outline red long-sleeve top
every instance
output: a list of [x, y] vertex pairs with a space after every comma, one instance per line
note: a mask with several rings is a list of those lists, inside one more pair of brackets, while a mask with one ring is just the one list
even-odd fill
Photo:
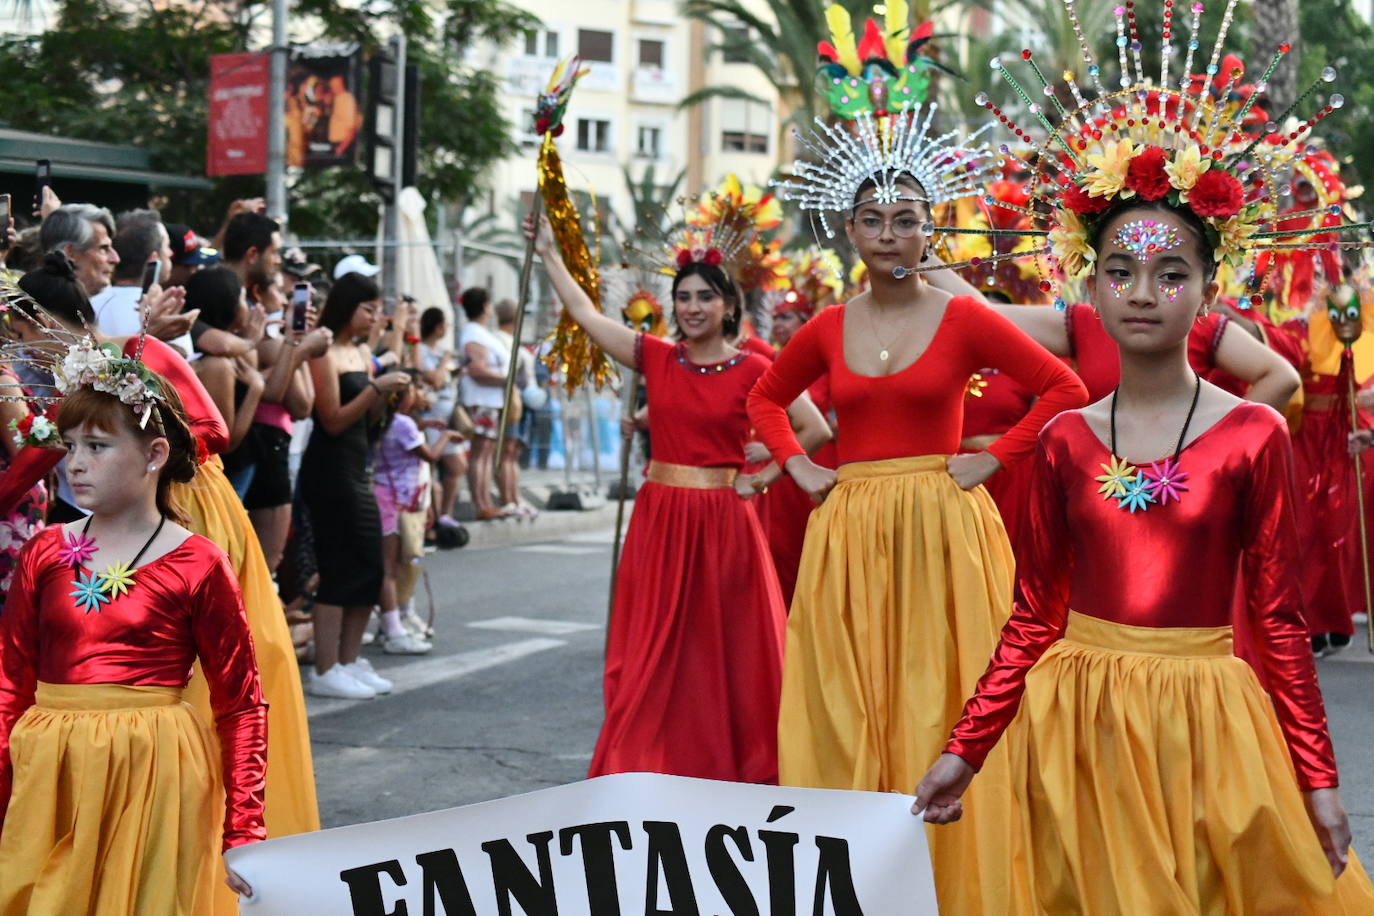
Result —
[[[176, 389], [181, 398], [192, 433], [204, 442], [210, 454], [221, 454], [229, 449], [229, 429], [213, 399], [180, 353], [159, 339], [145, 338], [142, 360], [146, 366], [166, 378]], [[137, 338], [129, 338], [123, 348], [125, 355], [132, 357], [137, 349]]]
[[223, 849], [265, 839], [264, 810], [267, 717], [249, 627], [235, 575], [225, 554], [209, 540], [194, 534], [173, 550], [136, 568], [133, 587], [95, 612], [85, 613], [70, 596], [74, 568], [59, 561], [63, 526], [53, 526], [36, 535], [23, 550], [0, 622], [0, 830], [9, 800], [13, 776], [9, 741], [14, 724], [35, 701], [36, 683], [186, 687], [196, 658], [202, 659], [220, 743], [226, 798]]
[[1058, 412], [1084, 405], [1087, 396], [1082, 385], [1062, 363], [1003, 318], [971, 297], [952, 297], [930, 344], [916, 361], [903, 370], [884, 377], [861, 376], [847, 369], [843, 349], [845, 305], [828, 308], [802, 326], [749, 396], [749, 413], [760, 438], [780, 464], [803, 452], [791, 428], [785, 409], [816, 380], [828, 372], [831, 397], [841, 434], [836, 439], [839, 463], [958, 452], [961, 435], [965, 394], [970, 375], [992, 364], [1040, 397], [1024, 417], [988, 449], [1004, 466], [1033, 452], [1037, 431]]
[[1230, 625], [1238, 574], [1245, 585], [1249, 615], [1277, 717], [1303, 790], [1337, 786], [1337, 770], [1303, 614], [1300, 565], [1292, 546], [1296, 541], [1292, 449], [1284, 420], [1268, 406], [1246, 402], [1237, 406], [1185, 448], [1178, 462], [1189, 488], [1181, 500], [1133, 514], [1100, 494], [1095, 479], [1111, 454], [1077, 410], [1051, 421], [1041, 434], [1021, 552], [1014, 609], [988, 667], [945, 748], [978, 769], [1016, 713], [1029, 669], [1065, 630], [1069, 610], [1105, 620], [1140, 627], [1218, 627]]

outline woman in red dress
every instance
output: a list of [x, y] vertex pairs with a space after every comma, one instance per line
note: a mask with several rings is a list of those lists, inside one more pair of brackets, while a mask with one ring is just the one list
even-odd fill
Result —
[[[526, 222], [560, 302], [595, 343], [620, 364], [636, 368], [645, 378], [653, 458], [636, 500], [617, 574], [604, 677], [605, 718], [590, 770], [592, 776], [639, 771], [767, 784], [777, 780], [776, 730], [785, 609], [763, 535], [749, 498], [779, 472], [773, 467], [756, 476], [739, 474], [750, 429], [744, 400], [769, 363], [763, 357], [738, 350], [725, 342], [738, 331], [742, 303], [737, 289], [711, 252], [700, 252], [677, 271], [673, 284], [674, 313], [682, 340], [674, 344], [637, 332], [601, 314], [568, 272], [546, 219], [537, 228]], [[818, 412], [805, 403], [794, 412], [796, 422], [807, 431], [824, 423]]]
[[[918, 785], [914, 811], [939, 824], [963, 815], [961, 796], [1021, 707], [1008, 743], [1036, 913], [1374, 913], [1374, 889], [1349, 854], [1350, 828], [1338, 794], [1335, 762], [1304, 625], [1293, 508], [1292, 455], [1286, 427], [1278, 413], [1205, 384], [1188, 359], [1189, 331], [1216, 293], [1214, 257], [1201, 219], [1186, 208], [1129, 200], [1104, 213], [1087, 241], [1100, 257], [1089, 287], [1105, 328], [1119, 345], [1120, 383], [1107, 398], [1057, 417], [1041, 432], [1017, 603], [988, 668], [940, 758]], [[1272, 696], [1265, 696], [1251, 668], [1233, 656], [1231, 620], [1240, 576]], [[1158, 243], [1147, 249], [1136, 240], [1141, 232]]]

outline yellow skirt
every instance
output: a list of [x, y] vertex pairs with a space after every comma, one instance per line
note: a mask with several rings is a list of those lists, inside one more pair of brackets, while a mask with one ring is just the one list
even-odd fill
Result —
[[1007, 734], [1021, 807], [1033, 832], [1029, 853], [1039, 913], [1122, 916], [1374, 914], [1374, 890], [1356, 858], [1336, 882], [1306, 813], [1293, 767], [1271, 705], [1248, 664], [1232, 655], [1231, 628], [1141, 628], [1071, 613], [1065, 638], [1050, 648], [1028, 675], [1020, 715]]
[[16, 723], [12, 732], [13, 791], [0, 836], [0, 915], [44, 914], [118, 916], [200, 916], [223, 875], [218, 851], [221, 826], [216, 820], [213, 791], [219, 782], [208, 729], [175, 688], [114, 685], [54, 685], [39, 683], [35, 703]]
[[[1011, 606], [1013, 558], [997, 509], [983, 487], [964, 492], [947, 473], [944, 455], [842, 465], [837, 486], [810, 518], [787, 633], [779, 730], [780, 780], [783, 785], [910, 793], [942, 749], [985, 668]], [[1006, 753], [994, 750], [968, 797], [965, 817], [956, 825], [927, 830], [941, 911], [945, 915], [1014, 913], [1025, 892], [1016, 867], [1019, 857]]]
[[[224, 474], [218, 456], [203, 465], [191, 483], [174, 487], [175, 498], [191, 518], [191, 529], [209, 539], [226, 552], [238, 578], [252, 635], [264, 696], [268, 704], [268, 762], [266, 782], [265, 823], [270, 838], [317, 830], [320, 826], [308, 725], [297, 659], [281, 603], [248, 515]], [[198, 670], [187, 689], [187, 699], [211, 722], [207, 683]]]

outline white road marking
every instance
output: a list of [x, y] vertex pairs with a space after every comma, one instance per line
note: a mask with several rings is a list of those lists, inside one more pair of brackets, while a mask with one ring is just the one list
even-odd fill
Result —
[[[379, 674], [394, 683], [392, 692], [376, 699], [381, 701], [397, 697], [406, 693], [515, 661], [540, 652], [566, 645], [566, 641], [550, 638], [532, 638], [488, 648], [412, 662], [401, 666], [379, 670]], [[306, 694], [308, 718], [352, 707], [363, 701], [316, 697]]]
[[584, 555], [601, 553], [601, 548], [590, 546], [577, 546], [562, 544], [533, 544], [514, 547], [510, 549], [517, 552], [557, 555]]
[[602, 629], [600, 625], [566, 621], [508, 616], [468, 623], [468, 627], [489, 630], [532, 633], [547, 636], [561, 636]]
[[609, 546], [613, 544], [614, 534], [613, 529], [604, 529], [597, 531], [586, 532], [570, 535], [560, 540], [564, 543], [577, 544], [592, 544]]

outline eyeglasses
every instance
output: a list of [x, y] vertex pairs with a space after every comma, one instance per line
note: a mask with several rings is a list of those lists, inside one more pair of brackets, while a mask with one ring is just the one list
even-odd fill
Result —
[[890, 229], [893, 236], [904, 239], [914, 237], [919, 231], [929, 235], [933, 230], [933, 225], [927, 220], [922, 220], [913, 215], [898, 215], [889, 219], [870, 214], [864, 214], [854, 218], [853, 223], [856, 234], [870, 240], [879, 238], [886, 229]]

